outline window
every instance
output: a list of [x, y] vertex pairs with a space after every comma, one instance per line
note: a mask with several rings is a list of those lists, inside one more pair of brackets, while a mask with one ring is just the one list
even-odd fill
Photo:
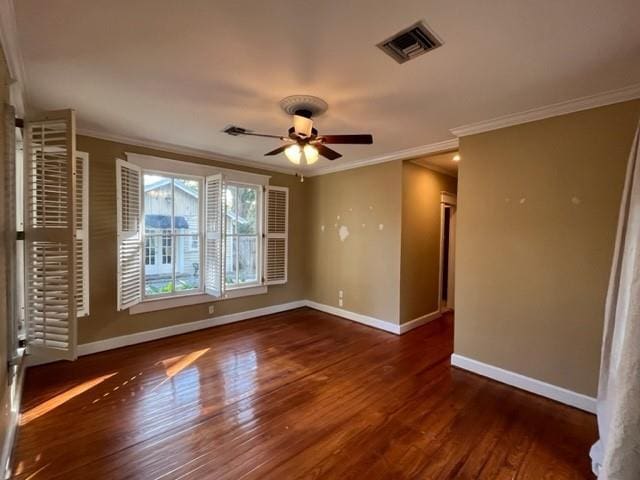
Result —
[[[287, 283], [288, 188], [268, 186], [268, 176], [129, 153], [126, 160], [116, 160], [117, 193], [118, 261], [118, 311], [135, 307], [131, 312], [138, 313], [176, 306], [211, 301], [212, 297], [217, 299], [265, 293], [268, 285]], [[139, 306], [142, 301], [154, 301]]]
[[172, 254], [172, 239], [170, 235], [163, 234], [162, 239], [162, 264], [167, 265], [171, 264]]
[[145, 265], [154, 265], [156, 262], [156, 247], [154, 238], [145, 238]]
[[230, 183], [225, 188], [226, 225], [225, 234], [225, 284], [227, 288], [245, 286], [258, 283], [259, 264], [258, 257], [259, 234], [258, 211], [258, 199], [261, 194], [261, 188], [257, 186], [236, 184]]
[[144, 193], [143, 197], [144, 239], [145, 250], [144, 267], [144, 296], [151, 297], [202, 291], [203, 287], [200, 274], [201, 255], [200, 246], [201, 230], [200, 226], [202, 178], [173, 176], [144, 171], [143, 177]]

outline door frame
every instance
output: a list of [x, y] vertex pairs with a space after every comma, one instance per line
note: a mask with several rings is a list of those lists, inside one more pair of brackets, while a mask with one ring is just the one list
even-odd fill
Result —
[[[457, 195], [453, 193], [442, 191], [440, 197], [440, 237], [438, 291], [438, 305], [441, 312], [449, 311], [454, 309], [455, 295], [454, 296], [455, 286], [455, 235], [456, 229], [455, 224], [457, 205]], [[443, 303], [442, 297], [443, 291], [443, 284], [442, 279], [444, 267], [444, 238], [445, 210], [450, 209], [449, 228], [449, 241], [448, 250], [449, 254], [448, 263], [448, 275], [447, 290], [448, 294], [446, 303]]]

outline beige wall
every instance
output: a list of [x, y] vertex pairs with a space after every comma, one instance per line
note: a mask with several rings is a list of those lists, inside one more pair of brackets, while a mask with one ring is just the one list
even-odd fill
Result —
[[[303, 226], [304, 210], [303, 185], [293, 176], [238, 167], [217, 162], [168, 153], [78, 135], [77, 148], [90, 154], [90, 316], [79, 319], [78, 340], [80, 344], [162, 327], [205, 319], [216, 316], [299, 300], [304, 297], [305, 268], [304, 255], [306, 251]], [[125, 158], [125, 152], [140, 153], [178, 160], [222, 166], [272, 175], [271, 184], [290, 187], [289, 279], [286, 285], [270, 286], [267, 294], [215, 302], [215, 315], [208, 314], [209, 303], [135, 315], [129, 315], [128, 311], [116, 312], [116, 203], [115, 158]]]
[[[307, 189], [307, 226], [309, 234], [309, 243], [306, 250], [309, 263], [309, 285], [306, 298], [327, 305], [338, 306], [338, 290], [344, 290], [344, 309], [395, 323], [399, 323], [399, 310], [402, 162], [396, 161], [310, 178], [303, 183]], [[343, 226], [348, 229], [349, 234], [343, 242], [339, 236], [339, 229]]]
[[588, 395], [596, 395], [604, 304], [626, 162], [640, 110], [640, 100], [581, 112], [463, 138], [460, 145], [462, 158], [459, 177], [457, 230], [455, 352], [462, 355]]
[[400, 302], [400, 323], [404, 323], [435, 311], [439, 310], [439, 279], [441, 214], [440, 195], [443, 190], [455, 194], [457, 182], [456, 178], [439, 173], [405, 160], [402, 171], [402, 230], [401, 253]]

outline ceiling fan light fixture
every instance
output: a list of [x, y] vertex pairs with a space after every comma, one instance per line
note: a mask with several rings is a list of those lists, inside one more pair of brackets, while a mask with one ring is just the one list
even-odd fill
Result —
[[306, 144], [303, 149], [307, 165], [313, 165], [317, 161], [319, 157], [319, 153], [317, 148], [314, 145]]
[[285, 155], [289, 161], [296, 165], [300, 165], [301, 159], [302, 150], [298, 144], [292, 144], [284, 150]]
[[294, 128], [295, 132], [300, 135], [307, 137], [311, 136], [313, 123], [311, 119], [301, 115], [296, 114], [293, 116]]

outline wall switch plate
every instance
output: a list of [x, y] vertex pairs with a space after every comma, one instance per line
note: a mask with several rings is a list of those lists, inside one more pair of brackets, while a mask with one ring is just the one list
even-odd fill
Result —
[[208, 310], [209, 314], [213, 314], [215, 309], [214, 305], [209, 305]]

